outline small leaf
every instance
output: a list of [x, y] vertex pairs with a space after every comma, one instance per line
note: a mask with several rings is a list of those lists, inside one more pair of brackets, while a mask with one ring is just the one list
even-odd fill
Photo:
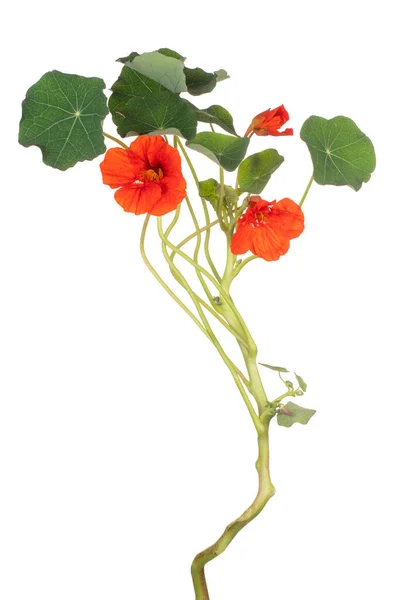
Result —
[[269, 365], [264, 363], [259, 363], [260, 365], [265, 367], [274, 371], [281, 372], [288, 372], [290, 371], [285, 368], [274, 366]]
[[89, 78], [71, 74], [65, 74], [58, 71], [51, 71], [42, 76], [28, 91], [22, 105], [22, 116], [19, 133], [19, 142], [26, 147], [36, 144], [41, 150], [45, 164], [64, 171], [80, 161], [91, 160], [107, 151], [102, 130], [102, 123], [108, 112], [107, 99], [103, 92], [105, 85], [104, 80], [94, 77]]
[[204, 109], [198, 109], [192, 105], [195, 110], [198, 121], [208, 123], [212, 123], [217, 125], [229, 133], [238, 136], [234, 128], [233, 119], [230, 113], [226, 109], [221, 106], [217, 105], [213, 105], [208, 108]]
[[222, 69], [215, 71], [216, 79], [217, 83], [218, 83], [227, 79], [230, 77], [227, 72], [226, 70]]
[[112, 110], [114, 123], [117, 125], [118, 133], [123, 137], [130, 135], [165, 134], [179, 135], [187, 139], [193, 138], [196, 134], [197, 121], [193, 112], [184, 100], [168, 91], [159, 91], [141, 98], [134, 97], [123, 101], [119, 98], [115, 98]]
[[165, 88], [174, 93], [186, 92], [187, 90], [183, 64], [181, 60], [166, 55], [156, 51], [156, 52], [145, 53], [135, 57], [131, 61], [127, 61], [125, 65], [135, 71], [162, 85]]
[[215, 211], [217, 206], [218, 200], [218, 194], [217, 189], [218, 191], [219, 186], [218, 182], [214, 179], [210, 178], [210, 179], [199, 182], [199, 195], [211, 203]]
[[290, 412], [290, 415], [286, 414], [278, 414], [277, 419], [278, 425], [286, 427], [291, 427], [295, 423], [299, 423], [304, 425], [308, 423], [311, 418], [316, 412], [316, 410], [304, 408], [289, 401], [284, 407], [286, 411]]
[[[199, 183], [199, 195], [211, 203], [214, 209], [217, 211], [217, 207], [220, 200], [220, 191], [221, 187], [219, 183], [214, 179], [208, 179]], [[225, 206], [234, 204], [238, 201], [238, 196], [235, 191], [231, 186], [225, 185], [224, 188], [223, 202]]]
[[338, 116], [330, 120], [315, 116], [310, 116], [303, 125], [300, 134], [302, 140], [306, 142], [309, 149], [314, 167], [314, 178], [317, 183], [323, 185], [329, 184], [338, 186], [347, 185], [358, 191], [361, 187], [363, 182], [368, 182], [376, 165], [376, 159], [373, 145], [371, 141], [357, 126], [351, 119], [343, 116]]
[[194, 139], [187, 143], [188, 147], [203, 154], [228, 171], [234, 171], [244, 158], [250, 140], [247, 138], [234, 137], [223, 134], [211, 132], [200, 132]]
[[215, 73], [209, 73], [200, 68], [191, 69], [186, 67], [185, 66], [184, 71], [186, 78], [186, 82], [187, 90], [190, 94], [195, 96], [200, 95], [211, 92], [215, 88], [217, 81], [217, 77]]
[[298, 382], [300, 389], [304, 392], [306, 392], [307, 388], [307, 384], [305, 382], [302, 377], [295, 373], [294, 373]]
[[257, 194], [261, 193], [273, 173], [282, 163], [284, 159], [275, 149], [268, 149], [247, 157], [240, 165], [238, 171], [238, 180], [241, 191]]

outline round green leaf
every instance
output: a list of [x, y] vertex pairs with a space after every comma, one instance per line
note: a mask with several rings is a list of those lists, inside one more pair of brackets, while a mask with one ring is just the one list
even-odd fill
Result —
[[242, 161], [246, 153], [250, 140], [247, 138], [234, 137], [223, 134], [211, 132], [201, 132], [192, 140], [186, 143], [188, 147], [203, 154], [228, 171], [234, 171]]
[[240, 165], [238, 171], [238, 181], [241, 191], [257, 194], [261, 193], [273, 173], [282, 163], [284, 159], [275, 149], [268, 149], [247, 157]]
[[314, 167], [314, 178], [317, 183], [323, 185], [329, 184], [338, 186], [347, 185], [358, 191], [361, 187], [363, 182], [368, 182], [376, 164], [374, 148], [371, 141], [357, 126], [350, 118], [339, 116], [329, 120], [316, 116], [312, 116], [303, 123], [300, 135], [302, 140], [308, 145]]
[[19, 132], [19, 142], [26, 147], [36, 144], [41, 150], [45, 164], [61, 170], [66, 170], [80, 161], [91, 160], [106, 151], [102, 129], [102, 123], [108, 112], [106, 95], [102, 91], [105, 87], [104, 80], [95, 77], [89, 78], [71, 74], [65, 74], [58, 71], [51, 71], [42, 76], [40, 80], [29, 89], [22, 105], [22, 116]]
[[194, 112], [186, 102], [178, 96], [167, 91], [161, 91], [152, 93], [142, 98], [134, 97], [127, 100], [122, 100], [118, 96], [114, 98], [112, 111], [114, 121], [117, 126], [118, 132], [123, 138], [130, 135], [165, 134], [179, 135], [187, 139], [195, 138], [197, 122]]

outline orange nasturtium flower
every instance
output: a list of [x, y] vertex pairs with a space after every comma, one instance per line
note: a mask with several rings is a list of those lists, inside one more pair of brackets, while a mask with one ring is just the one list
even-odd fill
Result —
[[182, 174], [180, 156], [178, 151], [167, 143], [161, 136], [141, 136], [131, 143], [129, 149], [113, 148], [108, 150], [103, 161], [100, 165], [104, 183], [114, 189], [119, 188], [115, 193], [115, 199], [127, 212], [131, 212], [137, 215], [146, 213], [157, 216], [161, 216], [176, 209], [186, 195], [186, 182]]
[[269, 261], [277, 260], [288, 251], [291, 239], [298, 237], [304, 229], [304, 215], [300, 206], [290, 199], [286, 198], [279, 201], [268, 202], [259, 196], [253, 196], [247, 209], [239, 219], [237, 229], [233, 235], [231, 243], [231, 252], [236, 255], [250, 251], [255, 255]]
[[271, 135], [272, 136], [282, 136], [293, 135], [293, 129], [288, 128], [283, 131], [278, 131], [289, 119], [289, 115], [283, 104], [275, 109], [269, 109], [255, 116], [252, 121], [245, 134], [245, 137], [250, 135], [251, 132], [261, 136]]

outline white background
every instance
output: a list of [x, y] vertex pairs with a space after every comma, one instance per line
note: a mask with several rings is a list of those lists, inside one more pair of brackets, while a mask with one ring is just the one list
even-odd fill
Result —
[[[197, 99], [201, 108], [219, 102], [231, 111], [241, 134], [257, 112], [284, 103], [290, 114], [295, 137], [252, 139], [252, 150], [275, 147], [287, 158], [263, 194], [266, 199], [300, 198], [311, 174], [310, 157], [298, 134], [304, 120], [311, 114], [351, 116], [375, 144], [378, 166], [369, 183], [359, 191], [314, 185], [305, 203], [306, 230], [278, 263], [252, 262], [231, 290], [259, 345], [260, 361], [295, 368], [310, 385], [302, 403], [319, 411], [307, 427], [273, 428], [271, 470], [277, 492], [264, 513], [238, 536], [226, 553], [207, 568], [211, 600], [398, 599], [399, 493], [398, 267], [399, 259], [398, 122], [398, 34], [393, 2], [246, 2], [239, 6], [214, 2], [131, 2], [62, 4], [40, 2], [13, 5], [3, 23], [2, 88], [1, 309], [1, 576], [0, 593], [3, 600], [144, 600], [193, 598], [189, 568], [193, 556], [219, 536], [226, 524], [247, 507], [256, 492], [256, 441], [251, 422], [239, 395], [216, 351], [161, 289], [141, 261], [138, 246], [142, 217], [125, 214], [114, 201], [112, 191], [101, 183], [98, 159], [63, 173], [44, 166], [38, 148], [25, 149], [16, 143], [21, 102], [28, 88], [50, 69], [104, 78], [109, 88], [121, 69], [115, 58], [168, 45], [188, 57], [187, 65], [212, 70], [225, 68], [232, 77], [210, 95]], [[196, 155], [202, 176], [216, 177], [216, 167]], [[149, 242], [149, 255], [162, 268], [156, 236]], [[268, 389], [280, 394], [274, 373], [263, 372]], [[109, 118], [104, 129], [114, 132]]]

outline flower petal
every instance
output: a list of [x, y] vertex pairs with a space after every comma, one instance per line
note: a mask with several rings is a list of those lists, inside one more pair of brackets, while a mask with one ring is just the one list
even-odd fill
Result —
[[292, 239], [297, 237], [304, 231], [304, 215], [301, 207], [289, 198], [284, 198], [276, 203], [272, 211], [271, 220], [277, 219], [279, 223], [279, 228], [288, 239]]
[[244, 254], [250, 250], [252, 246], [252, 236], [253, 228], [250, 223], [243, 222], [239, 222], [236, 232], [233, 234], [231, 242], [231, 252], [236, 255]]
[[103, 179], [103, 183], [114, 189], [118, 187], [129, 185], [137, 178], [138, 174], [137, 170], [130, 160], [129, 151], [121, 148], [112, 148], [106, 151], [104, 159], [100, 164]]
[[146, 213], [150, 213], [156, 203], [157, 203], [161, 196], [161, 188], [159, 184], [155, 183], [149, 183], [142, 185], [135, 185], [123, 187], [116, 191], [114, 195], [115, 199], [126, 212], [131, 212], [137, 215]]
[[176, 209], [178, 206], [186, 196], [186, 182], [181, 173], [179, 176], [171, 177], [163, 177], [159, 182], [162, 193], [161, 197], [153, 207], [150, 214], [157, 216], [161, 216]]

